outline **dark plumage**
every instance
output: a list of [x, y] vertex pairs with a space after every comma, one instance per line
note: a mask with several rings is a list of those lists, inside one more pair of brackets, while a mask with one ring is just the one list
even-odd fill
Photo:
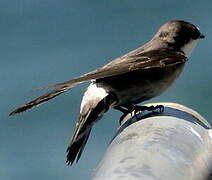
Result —
[[85, 81], [92, 80], [91, 84], [86, 91], [82, 100], [80, 113], [76, 128], [67, 151], [67, 163], [72, 164], [75, 160], [78, 161], [90, 134], [93, 125], [109, 108], [113, 108], [127, 112], [132, 110], [135, 104], [145, 101], [161, 94], [170, 86], [171, 86], [182, 70], [189, 54], [190, 54], [198, 39], [204, 38], [197, 27], [187, 22], [176, 20], [174, 21], [170, 21], [161, 26], [159, 30], [149, 42], [142, 46], [122, 56], [117, 58], [104, 66], [93, 71], [71, 80], [51, 86], [45, 87], [40, 89], [56, 88], [54, 90], [47, 93], [16, 109], [9, 114], [12, 115], [25, 111], [33, 107], [49, 100], [59, 95], [77, 85]]

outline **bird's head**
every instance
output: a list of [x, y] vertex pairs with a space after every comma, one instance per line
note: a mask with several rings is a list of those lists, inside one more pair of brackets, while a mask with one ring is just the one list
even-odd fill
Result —
[[179, 20], [172, 20], [174, 21], [170, 21], [161, 26], [157, 33], [155, 35], [153, 39], [159, 39], [168, 43], [169, 45], [170, 46], [176, 49], [178, 49], [184, 52], [184, 54], [188, 57], [192, 51], [199, 39], [203, 39], [205, 36], [201, 33], [199, 28], [192, 24], [191, 23]]

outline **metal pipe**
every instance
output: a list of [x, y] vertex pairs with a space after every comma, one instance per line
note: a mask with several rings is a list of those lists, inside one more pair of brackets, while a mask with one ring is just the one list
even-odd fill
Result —
[[155, 103], [147, 105], [156, 105], [161, 104], [165, 107], [164, 112], [147, 112], [137, 115], [139, 118], [129, 115], [125, 118], [123, 123], [118, 130], [101, 161], [95, 171], [92, 180], [208, 180], [212, 179], [212, 132], [210, 124], [200, 115], [196, 112], [182, 105], [171, 103]]

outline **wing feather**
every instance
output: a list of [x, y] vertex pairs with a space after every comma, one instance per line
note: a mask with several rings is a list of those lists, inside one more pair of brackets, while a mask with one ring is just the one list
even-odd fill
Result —
[[53, 98], [61, 94], [75, 86], [81, 83], [89, 80], [93, 80], [108, 77], [118, 75], [126, 73], [133, 71], [151, 68], [162, 68], [166, 66], [170, 66], [175, 65], [180, 63], [184, 63], [187, 59], [184, 55], [184, 53], [165, 50], [156, 50], [145, 53], [137, 53], [133, 56], [132, 53], [127, 54], [114, 60], [102, 67], [78, 77], [65, 82], [56, 84], [54, 85], [41, 88], [41, 89], [56, 88], [56, 89], [45, 94], [37, 98], [26, 104], [25, 104], [11, 112], [9, 115], [14, 115], [32, 108], [32, 107], [36, 106]]

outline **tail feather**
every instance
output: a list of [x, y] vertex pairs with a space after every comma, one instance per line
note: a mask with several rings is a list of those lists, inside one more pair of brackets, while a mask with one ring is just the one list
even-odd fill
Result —
[[76, 141], [72, 142], [72, 143], [67, 149], [67, 158], [66, 162], [69, 166], [70, 164], [72, 165], [75, 160], [75, 158], [77, 163], [80, 158], [86, 143], [87, 143], [87, 141], [89, 137], [91, 130], [91, 129], [90, 127], [87, 133], [86, 131], [86, 135], [85, 133], [81, 138]]
[[45, 94], [33, 100], [28, 103], [25, 104], [11, 112], [9, 115], [10, 116], [23, 112], [32, 108], [53, 98], [54, 98], [59, 95], [70, 89], [72, 87], [61, 87], [57, 89], [56, 89]]
[[114, 103], [114, 99], [111, 98], [111, 95], [107, 95], [106, 97], [99, 101], [97, 105], [96, 106], [91, 108], [87, 111], [86, 112], [82, 112], [76, 126], [75, 132], [71, 140], [71, 142], [68, 148], [67, 149], [67, 158], [66, 162], [69, 166], [70, 163], [72, 165], [76, 158], [76, 162], [78, 161], [82, 153], [91, 131], [93, 125], [97, 120], [101, 118], [104, 113], [108, 110], [112, 103], [113, 104]]

